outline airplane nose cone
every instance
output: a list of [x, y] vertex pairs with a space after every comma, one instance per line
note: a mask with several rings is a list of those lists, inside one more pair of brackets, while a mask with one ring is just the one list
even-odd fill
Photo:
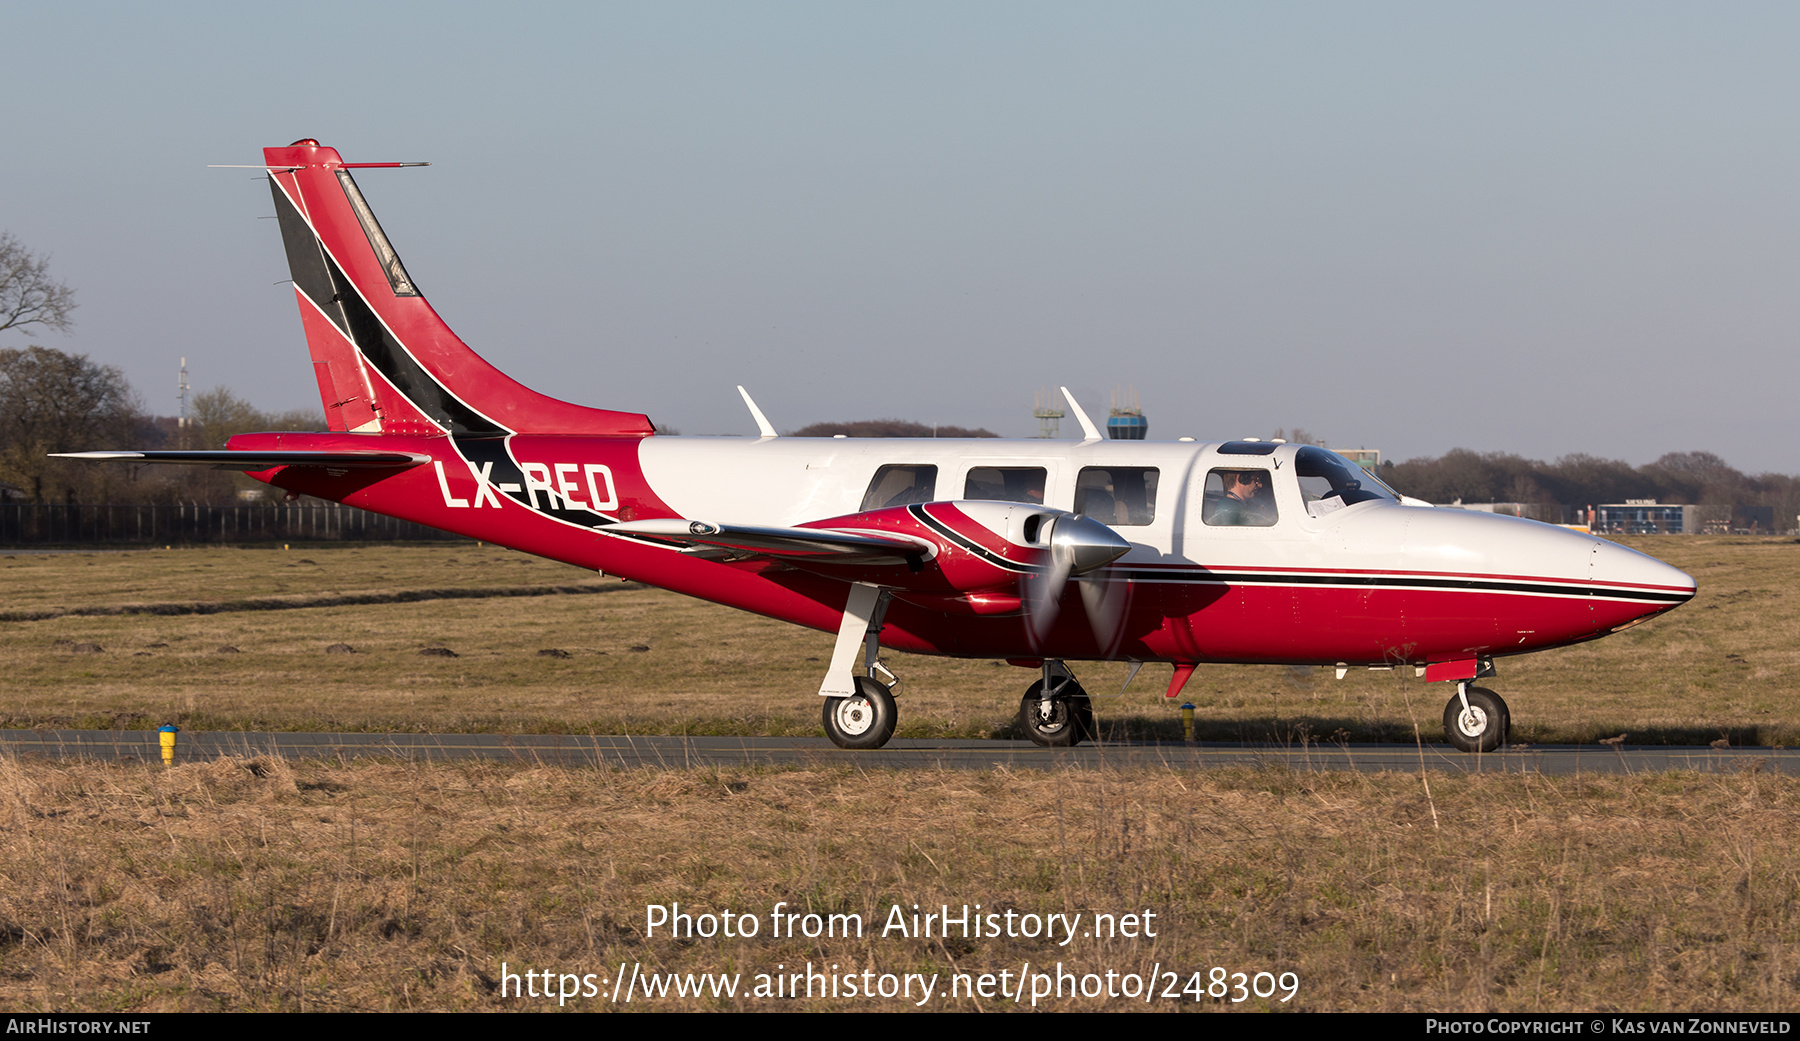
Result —
[[1596, 597], [1616, 597], [1623, 601], [1637, 600], [1645, 606], [1638, 616], [1667, 609], [1690, 600], [1696, 593], [1696, 583], [1692, 576], [1652, 556], [1608, 541], [1595, 539], [1590, 554], [1590, 579]]
[[[1552, 647], [1602, 636], [1685, 603], [1695, 595], [1694, 578], [1660, 560], [1597, 537], [1531, 521], [1466, 511], [1395, 507], [1389, 512], [1406, 519], [1404, 563], [1409, 571], [1466, 575], [1478, 583], [1502, 577], [1530, 596], [1486, 601], [1485, 608], [1447, 606], [1430, 621], [1442, 624], [1446, 643], [1466, 647], [1467, 634], [1491, 617], [1500, 648], [1513, 653]], [[1359, 521], [1373, 533], [1383, 511], [1365, 511]], [[1422, 614], [1416, 626], [1409, 617], [1409, 634], [1430, 628]], [[1346, 541], [1346, 547], [1373, 540], [1366, 536]], [[1339, 530], [1351, 530], [1348, 517]]]

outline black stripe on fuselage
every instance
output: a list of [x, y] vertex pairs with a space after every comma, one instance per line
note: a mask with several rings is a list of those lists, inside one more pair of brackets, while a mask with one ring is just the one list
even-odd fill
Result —
[[1046, 569], [1041, 565], [1029, 564], [1011, 560], [971, 540], [928, 513], [921, 504], [912, 504], [907, 507], [909, 512], [923, 524], [960, 547], [998, 568], [1024, 574], [1042, 574]]
[[1614, 599], [1677, 604], [1690, 600], [1695, 594], [1588, 585], [1577, 582], [1561, 584], [1467, 577], [1433, 577], [1339, 574], [1295, 574], [1285, 573], [1127, 569], [1111, 569], [1108, 574], [1137, 581], [1229, 585], [1295, 585], [1346, 588], [1430, 589], [1566, 596], [1589, 596]]

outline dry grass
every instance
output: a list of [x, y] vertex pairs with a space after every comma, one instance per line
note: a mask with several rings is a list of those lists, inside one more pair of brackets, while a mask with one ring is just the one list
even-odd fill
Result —
[[[741, 772], [524, 768], [484, 764], [291, 763], [269, 759], [160, 766], [1, 762], [0, 1004], [10, 1010], [545, 1009], [546, 1002], [499, 995], [500, 967], [612, 976], [621, 963], [661, 973], [760, 972], [837, 964], [842, 972], [1016, 973], [1021, 963], [1081, 973], [1240, 970], [1298, 973], [1300, 994], [1284, 1008], [1379, 1010], [1781, 1010], [1794, 1007], [1800, 948], [1800, 782], [1757, 773], [1574, 779], [1489, 775], [1434, 778], [1430, 805], [1416, 775], [1304, 775], [1285, 771], [992, 773], [892, 773], [833, 768]], [[878, 928], [893, 903], [1042, 913], [1155, 911], [1158, 937], [1133, 940], [880, 937]], [[678, 940], [645, 936], [645, 905], [678, 901], [685, 910], [766, 914], [780, 900], [800, 911], [857, 912], [869, 923], [863, 939], [750, 939]], [[653, 1008], [906, 1008], [902, 1001], [750, 999], [656, 1000]], [[1171, 1009], [1177, 1003], [1072, 998], [1048, 1003], [1055, 1008]], [[939, 1009], [1014, 1008], [1010, 1001], [935, 1000]]]
[[0, 555], [0, 576], [7, 588], [4, 616], [12, 619], [31, 612], [61, 612], [134, 605], [153, 611], [155, 605], [229, 602], [287, 595], [330, 595], [453, 586], [474, 589], [595, 580], [594, 573], [489, 545], [454, 543], [394, 545], [346, 544], [311, 545], [287, 550], [274, 546], [250, 548], [216, 547], [110, 552]]
[[[769, 734], [818, 734], [815, 689], [832, 637], [654, 590], [641, 589], [496, 547], [442, 546], [183, 551], [0, 558], [8, 600], [0, 617], [0, 667], [7, 679], [0, 723], [12, 726], [69, 725], [222, 729], [475, 730]], [[1532, 742], [1584, 742], [1626, 731], [1634, 742], [1800, 743], [1789, 705], [1800, 684], [1800, 544], [1782, 538], [1674, 537], [1633, 542], [1698, 576], [1697, 601], [1619, 635], [1587, 645], [1503, 661], [1495, 685], [1513, 706], [1517, 738]], [[1201, 668], [1184, 695], [1199, 706], [1200, 736], [1215, 740], [1411, 740], [1414, 719], [1429, 737], [1437, 732], [1445, 690], [1402, 673], [1359, 672], [1337, 682], [1328, 670], [1213, 666]], [[1028, 673], [999, 664], [897, 655], [892, 663], [903, 678], [901, 736], [988, 736], [1008, 733]], [[1167, 667], [1150, 666], [1122, 698], [1123, 664], [1080, 667], [1103, 724], [1116, 736], [1180, 736], [1174, 712], [1161, 696]], [[587, 590], [591, 595], [474, 596], [554, 588]], [[356, 604], [355, 599], [410, 594], [420, 602]], [[419, 650], [441, 644], [459, 657], [424, 657]], [[358, 653], [326, 654], [325, 647], [342, 641]], [[568, 658], [538, 656], [545, 648], [568, 651]], [[105, 650], [77, 654], [84, 642]]]

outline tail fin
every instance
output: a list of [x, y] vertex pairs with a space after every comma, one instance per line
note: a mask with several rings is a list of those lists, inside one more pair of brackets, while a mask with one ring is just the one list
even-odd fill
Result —
[[611, 436], [649, 435], [654, 428], [645, 415], [578, 406], [532, 391], [503, 374], [465, 345], [434, 311], [410, 279], [350, 174], [336, 151], [305, 138], [287, 147], [264, 148], [272, 191], [315, 372], [330, 429], [412, 434], [447, 433], [472, 436], [535, 433]]

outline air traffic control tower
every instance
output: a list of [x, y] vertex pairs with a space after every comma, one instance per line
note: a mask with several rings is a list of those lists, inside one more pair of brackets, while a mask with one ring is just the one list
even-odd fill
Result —
[[1147, 435], [1147, 420], [1143, 413], [1134, 387], [1114, 390], [1112, 407], [1106, 425], [1108, 438], [1121, 440], [1144, 440]]

